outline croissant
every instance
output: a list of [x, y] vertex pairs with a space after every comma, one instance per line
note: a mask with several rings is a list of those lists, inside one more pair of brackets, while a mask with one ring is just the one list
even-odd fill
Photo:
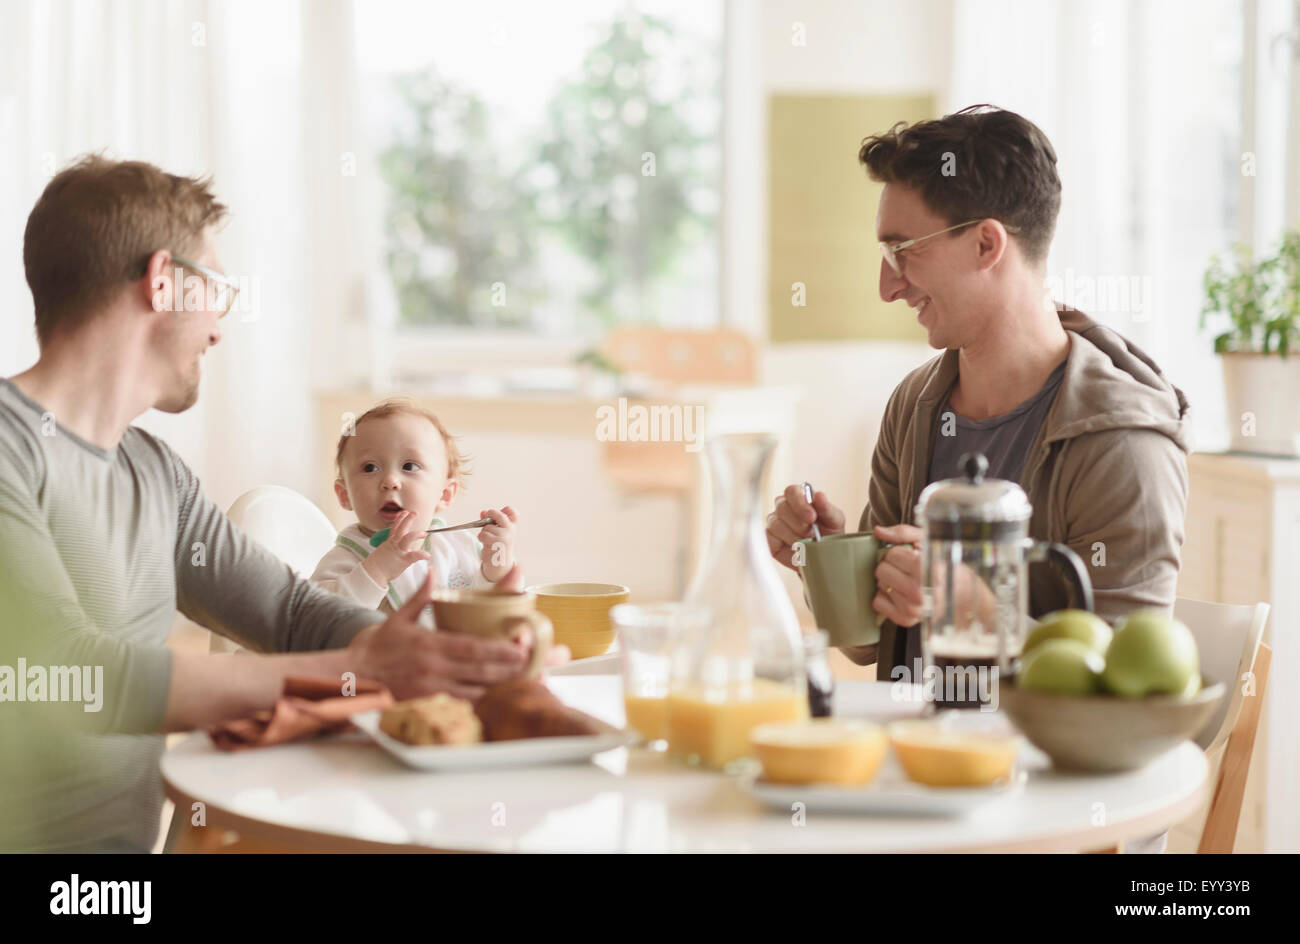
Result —
[[475, 710], [482, 725], [484, 740], [496, 741], [543, 737], [586, 736], [597, 734], [599, 730], [590, 717], [565, 705], [538, 679], [517, 679], [491, 687], [478, 701]]

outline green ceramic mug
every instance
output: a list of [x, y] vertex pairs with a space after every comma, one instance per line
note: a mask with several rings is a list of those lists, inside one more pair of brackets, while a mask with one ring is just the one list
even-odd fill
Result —
[[793, 561], [798, 566], [805, 588], [805, 594], [818, 628], [828, 631], [831, 645], [839, 647], [860, 646], [878, 643], [884, 618], [873, 609], [872, 601], [876, 593], [875, 571], [885, 551], [892, 546], [878, 540], [869, 531], [828, 536], [820, 540], [806, 539], [795, 542]]

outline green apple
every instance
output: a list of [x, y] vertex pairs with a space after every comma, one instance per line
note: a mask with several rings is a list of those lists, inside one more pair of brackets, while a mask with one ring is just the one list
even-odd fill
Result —
[[1195, 640], [1190, 631], [1183, 623], [1158, 611], [1138, 611], [1128, 615], [1117, 627], [1105, 657], [1105, 666], [1102, 677], [1105, 686], [1116, 694], [1128, 697], [1141, 697], [1153, 694], [1184, 695], [1194, 679], [1199, 679], [1199, 656]]
[[1016, 683], [1019, 688], [1056, 694], [1085, 695], [1095, 693], [1100, 687], [1100, 674], [1104, 667], [1102, 656], [1088, 645], [1074, 638], [1056, 638], [1042, 641], [1023, 657]]
[[1048, 639], [1072, 638], [1084, 643], [1100, 654], [1104, 654], [1112, 639], [1112, 628], [1097, 615], [1083, 610], [1068, 609], [1047, 614], [1032, 631], [1027, 638], [1023, 648], [1025, 653]]
[[1181, 694], [1181, 697], [1189, 698], [1198, 694], [1202, 688], [1199, 673], [1194, 675], [1190, 678], [1187, 686]]

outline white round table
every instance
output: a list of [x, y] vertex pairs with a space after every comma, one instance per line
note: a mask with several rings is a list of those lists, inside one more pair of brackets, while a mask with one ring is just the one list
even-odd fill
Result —
[[[205, 734], [196, 731], [165, 752], [160, 769], [178, 817], [188, 817], [196, 802], [202, 803], [207, 826], [236, 830], [243, 839], [324, 851], [639, 852], [785, 852], [1092, 851], [1160, 832], [1194, 812], [1201, 800], [1209, 770], [1203, 752], [1189, 741], [1135, 773], [1068, 776], [1054, 772], [1043, 755], [1027, 745], [1023, 763], [1029, 777], [1022, 793], [959, 818], [830, 815], [808, 810], [800, 817], [763, 808], [730, 776], [683, 767], [646, 748], [620, 748], [581, 764], [451, 773], [422, 772], [405, 767], [359, 732], [321, 740], [232, 753], [215, 750]], [[569, 674], [550, 678], [550, 685], [563, 700], [619, 726], [624, 722], [618, 676]], [[919, 713], [920, 705], [896, 702], [889, 683], [839, 682], [835, 714], [885, 719]]]

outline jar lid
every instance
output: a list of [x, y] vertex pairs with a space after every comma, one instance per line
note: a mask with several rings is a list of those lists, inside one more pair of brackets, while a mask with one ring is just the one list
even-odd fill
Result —
[[1014, 482], [984, 477], [989, 464], [982, 452], [963, 454], [959, 462], [963, 476], [935, 482], [926, 487], [920, 495], [916, 510], [917, 521], [931, 538], [978, 540], [1022, 537], [1026, 532], [1032, 508], [1024, 491]]

